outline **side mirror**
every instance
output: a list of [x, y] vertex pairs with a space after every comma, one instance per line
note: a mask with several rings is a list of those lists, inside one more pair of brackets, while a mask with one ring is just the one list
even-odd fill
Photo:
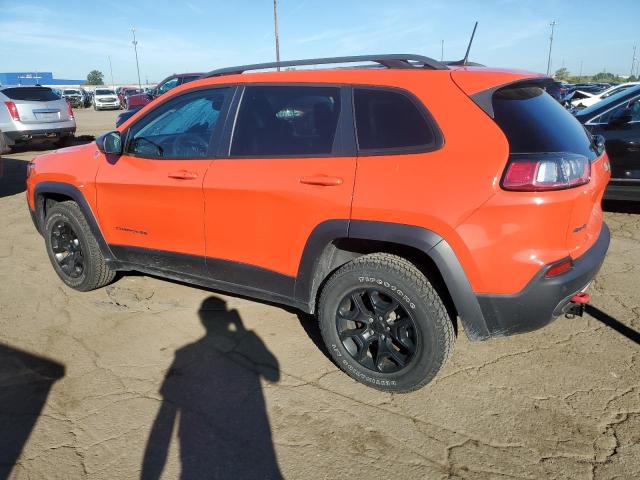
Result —
[[122, 154], [122, 141], [120, 133], [117, 131], [111, 131], [100, 136], [96, 138], [96, 143], [99, 150], [103, 153], [109, 155], [118, 155]]

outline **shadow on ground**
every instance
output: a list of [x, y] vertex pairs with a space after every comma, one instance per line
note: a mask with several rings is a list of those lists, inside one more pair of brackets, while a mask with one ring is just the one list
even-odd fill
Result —
[[594, 306], [587, 304], [584, 311], [597, 320], [626, 337], [630, 340], [640, 345], [640, 333], [631, 328]]
[[178, 349], [161, 388], [162, 402], [151, 430], [143, 460], [141, 479], [160, 479], [166, 463], [172, 434], [176, 429], [179, 440], [181, 465], [181, 478], [234, 479], [282, 479], [276, 458], [260, 380], [264, 378], [271, 382], [277, 382], [280, 377], [278, 361], [253, 331], [246, 330], [237, 311], [227, 309], [224, 301], [211, 295], [202, 304], [198, 314], [206, 331], [204, 338]]
[[610, 212], [623, 213], [636, 214], [640, 214], [640, 201], [636, 202], [631, 201], [611, 200], [603, 200], [602, 204], [603, 210]]
[[22, 160], [7, 158], [3, 156], [0, 160], [0, 198], [17, 194], [26, 191], [27, 162]]
[[0, 343], [0, 480], [8, 478], [36, 422], [47, 399], [50, 389], [55, 382], [64, 376], [65, 372], [64, 366], [56, 362], [5, 345]]

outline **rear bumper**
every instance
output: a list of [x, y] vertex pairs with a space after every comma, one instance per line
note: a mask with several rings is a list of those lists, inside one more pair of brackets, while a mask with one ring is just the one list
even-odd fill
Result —
[[574, 260], [574, 267], [567, 272], [552, 278], [546, 278], [545, 274], [550, 266], [545, 266], [519, 293], [511, 295], [476, 295], [491, 337], [502, 336], [528, 332], [544, 327], [560, 315], [569, 303], [572, 296], [586, 288], [598, 272], [604, 260], [610, 241], [610, 233], [607, 225], [603, 223], [599, 237], [593, 246], [580, 257]]
[[34, 139], [59, 138], [60, 136], [73, 135], [77, 129], [74, 123], [72, 126], [58, 127], [53, 126], [42, 128], [42, 124], [38, 124], [39, 128], [2, 132], [8, 137], [11, 142], [29, 141]]

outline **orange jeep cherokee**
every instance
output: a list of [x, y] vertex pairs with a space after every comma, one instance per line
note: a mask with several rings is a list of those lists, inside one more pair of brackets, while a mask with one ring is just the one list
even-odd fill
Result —
[[[85, 292], [108, 284], [117, 271], [135, 270], [294, 307], [317, 316], [328, 351], [341, 369], [358, 381], [381, 390], [403, 392], [419, 388], [434, 378], [452, 353], [457, 317], [471, 341], [536, 330], [563, 313], [579, 313], [589, 294], [583, 293], [604, 260], [610, 237], [599, 206], [611, 170], [604, 149], [543, 88], [550, 79], [530, 73], [446, 64], [418, 55], [377, 55], [259, 64], [217, 70], [168, 93], [95, 142], [39, 156], [29, 166], [27, 203], [56, 273], [68, 286]], [[264, 71], [278, 66], [356, 63], [347, 69]], [[366, 61], [377, 68], [363, 68]]]

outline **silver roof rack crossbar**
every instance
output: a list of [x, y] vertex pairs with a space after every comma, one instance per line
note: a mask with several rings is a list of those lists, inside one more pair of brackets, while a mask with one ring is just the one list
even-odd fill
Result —
[[419, 55], [407, 54], [383, 54], [379, 55], [368, 55], [336, 57], [296, 60], [275, 62], [245, 65], [218, 69], [211, 71], [202, 77], [210, 77], [226, 75], [240, 74], [247, 71], [300, 66], [365, 62], [372, 62], [391, 69], [399, 69], [422, 68], [437, 70], [447, 70], [448, 66], [429, 57]]

